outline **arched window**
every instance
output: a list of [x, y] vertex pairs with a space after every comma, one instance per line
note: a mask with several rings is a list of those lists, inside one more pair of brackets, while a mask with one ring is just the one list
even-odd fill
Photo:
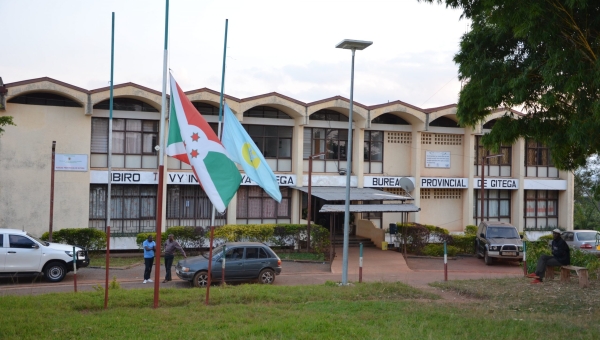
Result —
[[403, 119], [402, 118], [390, 113], [386, 113], [377, 117], [372, 120], [372, 123], [382, 124], [401, 125], [410, 125], [410, 123], [409, 123]]
[[83, 107], [80, 103], [63, 96], [51, 93], [43, 93], [38, 92], [34, 93], [30, 93], [18, 96], [10, 99], [8, 103], [24, 104], [31, 105], [58, 106], [67, 107]]
[[195, 101], [197, 102], [192, 102], [192, 103], [197, 110], [203, 115], [218, 116], [219, 114], [219, 107], [208, 103], [203, 102], [199, 102]]
[[327, 109], [323, 109], [316, 112], [310, 115], [310, 120], [314, 120], [335, 121], [348, 122], [349, 120], [347, 116], [340, 113], [339, 112]]
[[[156, 112], [158, 112], [158, 110], [152, 106], [144, 102], [137, 99], [129, 98], [113, 98], [113, 110], [128, 111]], [[103, 110], [109, 110], [110, 102], [109, 98], [94, 105], [93, 108]]]
[[457, 122], [449, 118], [443, 116], [436, 119], [429, 124], [430, 126], [439, 127], [459, 128], [461, 128], [460, 127]]
[[284, 119], [293, 119], [289, 115], [282, 111], [275, 108], [270, 107], [266, 106], [258, 106], [250, 109], [244, 112], [243, 115], [245, 117], [265, 118]]
[[498, 121], [495, 119], [493, 119], [489, 121], [483, 125], [483, 128], [486, 129], [492, 129], [495, 124]]

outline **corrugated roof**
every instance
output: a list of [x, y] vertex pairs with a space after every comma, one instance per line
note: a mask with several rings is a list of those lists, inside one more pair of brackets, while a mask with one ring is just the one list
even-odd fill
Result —
[[[350, 188], [350, 201], [356, 201], [377, 200], [381, 201], [398, 200], [402, 201], [413, 200], [413, 198], [405, 196], [396, 195], [392, 193], [370, 188]], [[341, 201], [346, 199], [346, 187], [317, 187], [313, 186], [311, 189], [311, 195], [315, 196], [328, 201]], [[308, 193], [308, 187], [293, 187], [296, 189]]]
[[[376, 212], [417, 212], [421, 210], [415, 204], [366, 204], [364, 205], [349, 205], [349, 212], [357, 213]], [[345, 205], [330, 205], [326, 204], [321, 208], [320, 213], [328, 213], [345, 212]]]

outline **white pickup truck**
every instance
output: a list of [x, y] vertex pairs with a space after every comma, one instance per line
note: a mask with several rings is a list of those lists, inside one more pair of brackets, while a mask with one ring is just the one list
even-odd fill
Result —
[[[46, 280], [50, 282], [58, 282], [64, 279], [67, 273], [73, 270], [73, 246], [57, 243], [52, 243], [41, 240], [23, 231], [15, 229], [0, 229], [0, 277], [15, 277], [44, 275]], [[89, 258], [86, 250], [79, 247], [74, 247], [77, 254], [77, 268], [86, 267], [89, 265]]]

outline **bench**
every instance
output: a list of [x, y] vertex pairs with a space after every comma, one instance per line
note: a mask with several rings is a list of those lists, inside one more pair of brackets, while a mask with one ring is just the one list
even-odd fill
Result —
[[[560, 269], [561, 274], [560, 279], [561, 282], [568, 282], [570, 279], [571, 271], [575, 271], [578, 277], [580, 287], [583, 288], [589, 287], [588, 272], [587, 268], [583, 267], [580, 267], [569, 265], [565, 266], [561, 266]], [[554, 267], [547, 267], [546, 272], [546, 280], [552, 280], [554, 276]]]

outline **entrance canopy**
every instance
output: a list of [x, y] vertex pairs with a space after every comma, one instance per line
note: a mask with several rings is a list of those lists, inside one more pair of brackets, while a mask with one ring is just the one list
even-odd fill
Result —
[[[403, 202], [409, 200], [413, 200], [413, 198], [405, 196], [396, 195], [392, 193], [370, 188], [350, 188], [350, 200], [353, 201], [372, 201], [370, 200], [385, 201], [394, 200]], [[311, 195], [315, 196], [327, 201], [342, 201], [346, 199], [346, 187], [319, 187], [311, 186]], [[308, 193], [308, 187], [295, 187], [295, 189]]]
[[[357, 213], [376, 212], [419, 212], [420, 208], [413, 204], [367, 204], [363, 205], [349, 205], [349, 212]], [[319, 213], [330, 213], [345, 212], [345, 205], [332, 205], [326, 204], [320, 209]]]

